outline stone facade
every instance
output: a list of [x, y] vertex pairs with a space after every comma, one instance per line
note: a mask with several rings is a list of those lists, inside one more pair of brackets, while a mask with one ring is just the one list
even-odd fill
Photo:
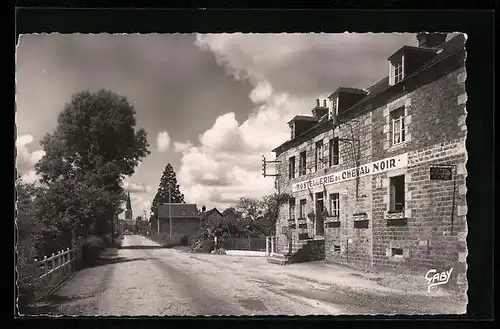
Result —
[[[434, 268], [441, 271], [454, 267], [453, 286], [466, 290], [466, 234], [467, 230], [466, 175], [466, 104], [464, 59], [458, 54], [444, 59], [397, 86], [393, 87], [340, 115], [341, 121], [334, 127], [331, 121], [317, 124], [315, 132], [305, 140], [291, 141], [288, 147], [279, 146], [275, 151], [279, 162], [277, 184], [279, 192], [289, 193], [294, 197], [295, 211], [290, 215], [290, 204], [282, 205], [277, 223], [277, 233], [282, 249], [288, 241], [280, 227], [290, 227], [292, 240], [308, 238], [322, 241], [327, 260], [364, 268], [379, 268], [422, 273]], [[337, 165], [327, 161], [317, 166], [316, 147], [318, 141], [323, 141], [325, 159], [329, 159], [329, 143], [334, 137], [339, 139], [339, 160]], [[404, 141], [393, 146], [396, 110], [404, 117]], [[289, 158], [298, 159], [302, 151], [306, 152], [306, 174], [300, 175], [298, 161], [295, 167], [294, 179], [289, 176]], [[430, 180], [430, 170], [444, 165], [446, 173], [452, 173], [446, 180]], [[329, 212], [319, 220], [316, 209], [321, 198]], [[301, 200], [305, 200], [305, 212], [300, 209]], [[337, 206], [331, 207], [331, 201], [338, 197]], [[337, 207], [339, 216], [335, 217], [331, 210]], [[307, 213], [316, 212], [314, 217], [308, 218]]]

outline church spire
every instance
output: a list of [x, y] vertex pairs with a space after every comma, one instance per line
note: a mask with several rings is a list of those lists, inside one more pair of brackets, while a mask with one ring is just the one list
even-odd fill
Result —
[[132, 222], [132, 210], [131, 205], [130, 192], [128, 192], [126, 204], [125, 216], [125, 220], [130, 222], [131, 220]]
[[126, 206], [126, 210], [131, 211], [132, 209], [131, 210], [131, 205], [130, 192], [128, 192], [128, 194]]

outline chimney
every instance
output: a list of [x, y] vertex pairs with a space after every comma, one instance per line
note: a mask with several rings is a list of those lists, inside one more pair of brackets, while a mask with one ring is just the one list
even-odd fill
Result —
[[328, 109], [327, 104], [325, 99], [322, 106], [319, 99], [316, 99], [316, 106], [312, 111], [313, 116], [319, 119], [328, 113]]
[[447, 33], [441, 33], [435, 32], [437, 33], [419, 32], [421, 33], [417, 33], [418, 47], [432, 48], [436, 48], [438, 47], [446, 41]]

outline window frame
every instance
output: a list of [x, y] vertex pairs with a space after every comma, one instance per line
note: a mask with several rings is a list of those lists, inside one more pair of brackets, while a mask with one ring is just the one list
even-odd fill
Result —
[[289, 203], [289, 220], [295, 220], [296, 218], [296, 202], [295, 198], [290, 198]]
[[324, 144], [322, 139], [315, 143], [315, 171], [319, 170], [323, 168], [324, 150]]
[[[405, 111], [406, 111], [405, 107], [401, 107], [394, 110], [390, 112], [391, 128], [391, 138], [392, 146], [403, 145], [406, 141], [406, 130], [405, 121], [406, 115]], [[399, 136], [399, 140], [400, 141], [396, 142], [396, 136]], [[395, 117], [395, 113], [401, 114]], [[399, 125], [397, 130], [396, 127], [396, 123]]]
[[338, 137], [329, 140], [329, 167], [335, 166], [339, 165], [339, 141]]
[[[405, 209], [406, 204], [405, 200], [406, 194], [406, 189], [405, 174], [401, 175], [394, 176], [389, 178], [389, 213], [403, 213]], [[400, 185], [402, 195], [398, 197], [398, 185], [395, 181], [399, 179], [403, 180], [400, 182], [401, 186]], [[403, 202], [398, 202], [398, 200], [403, 200]]]
[[307, 206], [307, 199], [300, 199], [299, 202], [299, 219], [304, 219], [306, 218]]
[[295, 167], [296, 161], [295, 156], [291, 156], [293, 157], [289, 157], [289, 179], [294, 179], [295, 177], [295, 173], [296, 169]]
[[392, 64], [393, 66], [393, 73], [394, 75], [393, 80], [395, 85], [403, 80], [404, 80], [404, 70], [403, 57], [394, 60]]
[[307, 155], [306, 151], [302, 151], [304, 152], [300, 152], [299, 157], [299, 177], [307, 174], [307, 169], [306, 163], [307, 159]]
[[[329, 211], [329, 215], [330, 217], [334, 217], [340, 219], [340, 194], [338, 193], [330, 193], [329, 196], [328, 203]], [[336, 198], [333, 197], [336, 196]], [[335, 205], [336, 207], [333, 206]]]

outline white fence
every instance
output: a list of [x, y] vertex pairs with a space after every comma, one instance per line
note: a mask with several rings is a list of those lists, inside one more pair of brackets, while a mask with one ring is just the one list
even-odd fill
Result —
[[49, 289], [56, 286], [63, 281], [81, 265], [83, 259], [82, 254], [83, 239], [78, 239], [74, 248], [60, 251], [56, 254], [53, 253], [50, 257], [45, 256], [42, 260], [35, 259], [33, 266], [36, 274], [32, 283], [32, 285], [45, 287]]
[[266, 237], [266, 255], [268, 256], [273, 256], [276, 251], [277, 253], [278, 238], [277, 236], [270, 236]]

